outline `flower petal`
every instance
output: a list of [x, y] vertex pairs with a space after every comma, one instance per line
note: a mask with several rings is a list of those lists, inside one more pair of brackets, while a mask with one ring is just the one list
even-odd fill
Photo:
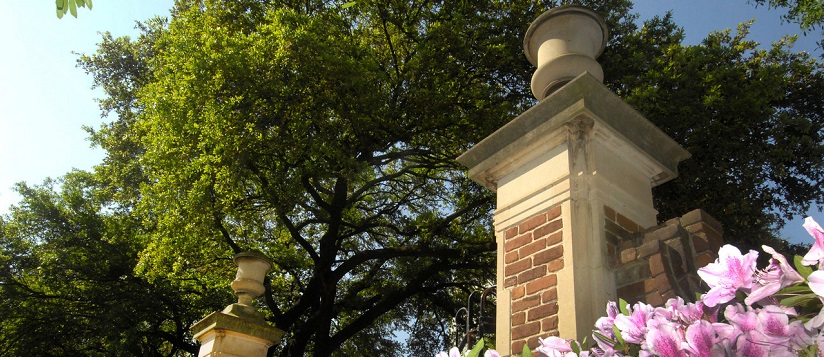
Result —
[[807, 254], [803, 257], [802, 262], [805, 265], [813, 265], [817, 264], [821, 265], [821, 262], [824, 261], [824, 229], [811, 217], [807, 217], [803, 226], [808, 232], [808, 233], [814, 237], [815, 241]]
[[712, 349], [715, 343], [715, 332], [712, 324], [704, 320], [700, 320], [686, 328], [685, 338], [690, 350], [691, 356], [710, 357]]
[[808, 278], [809, 286], [812, 291], [818, 295], [824, 297], [824, 270], [819, 270], [812, 273]]

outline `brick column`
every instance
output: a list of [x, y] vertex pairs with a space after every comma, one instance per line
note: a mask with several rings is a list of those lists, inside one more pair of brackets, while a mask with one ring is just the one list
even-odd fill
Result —
[[534, 348], [538, 342], [537, 338], [552, 335], [580, 340], [590, 335], [595, 320], [604, 314], [606, 301], [617, 299], [614, 265], [618, 243], [605, 228], [608, 206], [615, 223], [637, 230], [655, 225], [657, 213], [652, 204], [651, 188], [677, 176], [677, 164], [689, 154], [589, 74], [582, 74], [463, 154], [458, 160], [469, 168], [468, 176], [497, 193], [494, 221], [498, 251], [496, 348], [504, 355], [519, 352], [525, 342]]
[[558, 279], [556, 273], [564, 267], [562, 238], [563, 239], [561, 212], [561, 206], [556, 206], [529, 219], [505, 231], [505, 257], [504, 288], [510, 289], [511, 309], [511, 327], [512, 351], [520, 351], [529, 338], [530, 346], [537, 346], [539, 334], [558, 336], [558, 293], [557, 289]]

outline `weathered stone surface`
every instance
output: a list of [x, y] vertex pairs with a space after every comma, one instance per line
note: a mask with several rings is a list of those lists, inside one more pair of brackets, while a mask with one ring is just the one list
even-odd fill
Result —
[[269, 347], [279, 342], [284, 332], [265, 323], [247, 320], [221, 312], [214, 312], [192, 326], [193, 337], [200, 342], [199, 357], [224, 355], [231, 356], [265, 357]]

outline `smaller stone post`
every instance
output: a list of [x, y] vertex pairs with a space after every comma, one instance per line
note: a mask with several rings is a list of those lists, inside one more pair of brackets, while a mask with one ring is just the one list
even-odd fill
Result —
[[228, 306], [221, 312], [214, 312], [191, 327], [195, 339], [202, 343], [197, 357], [263, 357], [267, 355], [268, 348], [278, 343], [284, 332], [267, 324], [262, 313], [256, 310], [253, 304], [254, 299], [263, 294], [265, 290], [263, 283], [265, 275], [272, 267], [272, 261], [259, 252], [251, 251], [237, 254], [233, 260], [238, 267], [238, 271], [235, 279], [231, 285], [239, 301]]

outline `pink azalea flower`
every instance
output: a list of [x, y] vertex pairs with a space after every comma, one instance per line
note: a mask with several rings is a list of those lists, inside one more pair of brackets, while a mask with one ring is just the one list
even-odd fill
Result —
[[613, 328], [615, 317], [619, 315], [620, 312], [616, 302], [612, 301], [609, 301], [606, 308], [607, 316], [600, 317], [596, 322], [595, 325], [597, 332], [610, 340], [605, 340], [597, 334], [593, 334], [593, 337], [601, 350], [610, 351], [615, 347], [613, 342], [615, 338]]
[[564, 357], [570, 354], [574, 355], [571, 346], [570, 341], [559, 338], [560, 337], [551, 336], [544, 339], [539, 338], [541, 345], [535, 350], [547, 357]]
[[679, 331], [681, 326], [672, 323], [663, 319], [657, 319], [656, 321], [652, 321], [646, 334], [644, 347], [651, 353], [656, 356], [669, 357], [676, 357], [687, 356], [686, 351], [684, 351], [685, 343], [682, 332]]
[[[824, 301], [824, 270], [819, 270], [814, 272], [808, 276], [808, 285], [812, 291], [818, 295], [820, 300]], [[822, 309], [817, 316], [808, 321], [804, 326], [809, 329], [817, 328], [821, 328], [824, 324], [824, 309]]]
[[789, 317], [779, 308], [773, 305], [769, 305], [758, 311], [756, 328], [764, 334], [767, 341], [774, 345], [786, 345], [794, 333], [789, 323]]
[[819, 270], [813, 272], [808, 278], [808, 283], [811, 290], [819, 296], [824, 297], [824, 270]]
[[736, 344], [736, 349], [735, 356], [754, 357], [769, 357], [769, 346], [764, 341], [763, 334], [754, 330], [752, 331], [748, 331], [737, 337]]
[[702, 320], [698, 320], [687, 327], [685, 334], [686, 346], [691, 356], [702, 357], [711, 357], [715, 344], [715, 338], [716, 336], [714, 327], [710, 322]]
[[461, 357], [460, 352], [457, 347], [452, 347], [450, 350], [448, 356], [447, 353], [442, 351], [437, 354], [436, 353], [436, 357]]
[[765, 252], [772, 255], [769, 266], [762, 272], [756, 273], [756, 279], [754, 283], [753, 289], [745, 300], [746, 304], [751, 305], [773, 294], [786, 287], [804, 281], [804, 278], [794, 269], [790, 265], [784, 256], [777, 252], [769, 246], [763, 245], [762, 248]]
[[813, 245], [806, 255], [803, 257], [802, 262], [805, 265], [810, 265], [819, 264], [819, 266], [824, 265], [824, 229], [811, 217], [807, 217], [803, 226], [808, 232], [808, 233], [814, 237], [815, 241]]
[[724, 315], [728, 322], [740, 332], [745, 332], [757, 329], [758, 320], [758, 316], [752, 308], [745, 308], [739, 304], [727, 306]]
[[741, 254], [739, 249], [731, 245], [725, 245], [719, 251], [719, 257], [716, 261], [698, 270], [699, 276], [710, 286], [710, 290], [701, 299], [707, 306], [712, 307], [730, 301], [735, 297], [736, 291], [740, 289], [748, 293], [753, 284], [753, 277], [755, 270], [757, 257], [758, 253], [752, 250], [745, 255]]
[[501, 357], [499, 353], [497, 351], [490, 349], [484, 353], [484, 357]]
[[805, 327], [810, 330], [815, 329], [821, 328], [824, 324], [824, 309], [822, 309], [817, 316], [814, 317], [804, 324]]
[[631, 343], [638, 344], [642, 343], [644, 337], [647, 333], [647, 321], [651, 320], [654, 310], [653, 306], [639, 302], [635, 304], [634, 308], [630, 308], [630, 312], [629, 316], [621, 314], [617, 315], [614, 321], [615, 326], [621, 331], [621, 335], [626, 342]]

